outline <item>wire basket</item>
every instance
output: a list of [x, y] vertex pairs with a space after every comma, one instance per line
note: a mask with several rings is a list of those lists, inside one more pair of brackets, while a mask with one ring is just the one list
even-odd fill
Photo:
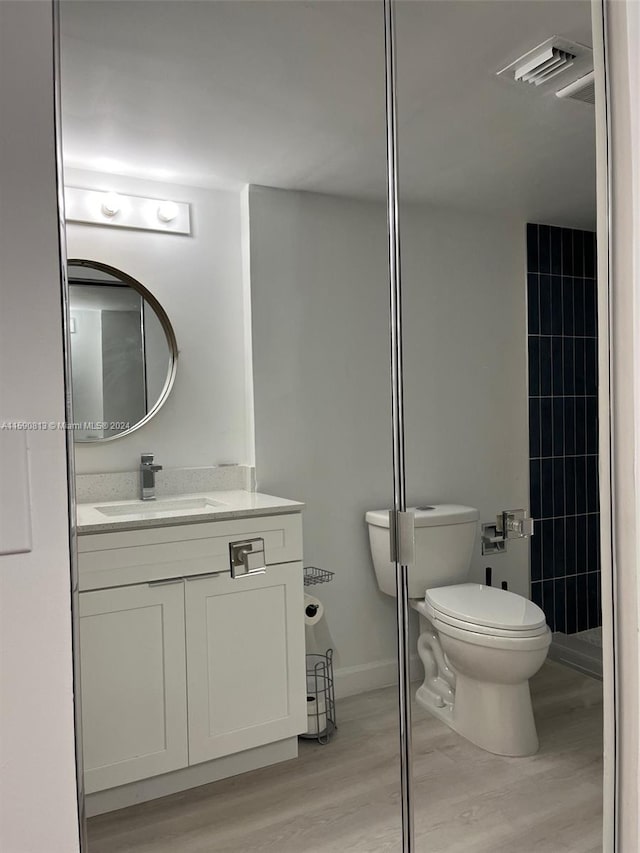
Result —
[[333, 572], [313, 566], [307, 566], [303, 568], [303, 577], [304, 585], [308, 586], [330, 582], [334, 576]]
[[333, 667], [333, 649], [328, 649], [325, 654], [306, 654], [306, 661], [307, 701], [308, 707], [307, 719], [308, 723], [307, 731], [299, 736], [305, 739], [315, 740], [321, 744], [326, 744], [337, 727], [335, 708], [335, 697]]

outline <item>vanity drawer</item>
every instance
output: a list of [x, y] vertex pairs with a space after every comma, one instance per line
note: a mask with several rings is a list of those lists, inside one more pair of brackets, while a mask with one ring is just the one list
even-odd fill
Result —
[[229, 542], [258, 537], [264, 539], [266, 564], [272, 565], [302, 560], [302, 522], [299, 512], [247, 519], [191, 524], [80, 535], [78, 541], [79, 587], [81, 591], [127, 585], [176, 577], [183, 577], [216, 572], [229, 573]]

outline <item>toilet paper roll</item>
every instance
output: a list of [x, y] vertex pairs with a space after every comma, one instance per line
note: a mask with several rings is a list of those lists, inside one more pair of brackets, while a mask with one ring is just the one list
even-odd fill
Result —
[[327, 717], [325, 701], [323, 696], [307, 695], [307, 729], [306, 734], [311, 735], [323, 734], [327, 727]]
[[324, 608], [322, 602], [314, 596], [306, 594], [304, 596], [304, 613], [306, 625], [316, 625], [323, 618], [324, 612]]

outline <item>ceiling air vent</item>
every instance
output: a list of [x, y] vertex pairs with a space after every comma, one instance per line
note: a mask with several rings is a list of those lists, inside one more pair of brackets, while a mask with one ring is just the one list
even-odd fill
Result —
[[[498, 75], [514, 84], [520, 86], [524, 83], [532, 85], [534, 91], [540, 87], [545, 91], [551, 82], [557, 82], [566, 86], [591, 71], [593, 67], [592, 58], [592, 50], [584, 45], [572, 42], [558, 36], [554, 36], [526, 53], [498, 72]], [[558, 87], [554, 85], [554, 90]]]
[[575, 59], [576, 55], [553, 46], [548, 46], [541, 51], [535, 52], [534, 56], [524, 60], [514, 68], [514, 80], [524, 82], [538, 86], [570, 67]]

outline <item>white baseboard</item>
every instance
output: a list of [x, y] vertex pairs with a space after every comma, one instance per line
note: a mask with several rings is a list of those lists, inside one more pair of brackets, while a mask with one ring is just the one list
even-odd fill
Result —
[[[394, 685], [398, 679], [398, 667], [396, 659], [391, 659], [352, 666], [337, 668], [334, 673], [336, 698], [343, 698], [361, 693]], [[423, 677], [423, 671], [421, 663], [417, 655], [411, 657], [411, 679], [414, 680]]]

